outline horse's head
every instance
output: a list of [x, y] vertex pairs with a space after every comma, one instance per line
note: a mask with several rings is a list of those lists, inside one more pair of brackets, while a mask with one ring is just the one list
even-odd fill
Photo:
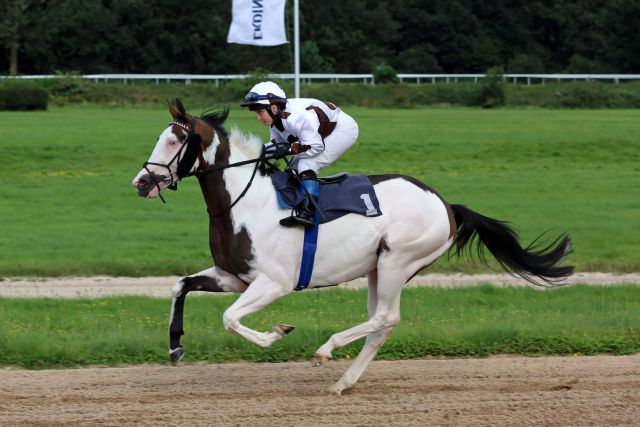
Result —
[[177, 98], [175, 107], [168, 102], [168, 106], [172, 119], [168, 127], [161, 133], [148, 161], [144, 163], [143, 167], [133, 180], [132, 183], [138, 191], [138, 195], [148, 198], [158, 197], [161, 191], [166, 188], [175, 188], [177, 181], [198, 169], [205, 160], [202, 155], [203, 151], [210, 147], [214, 141], [218, 141], [215, 130], [207, 123], [187, 113], [181, 101]]

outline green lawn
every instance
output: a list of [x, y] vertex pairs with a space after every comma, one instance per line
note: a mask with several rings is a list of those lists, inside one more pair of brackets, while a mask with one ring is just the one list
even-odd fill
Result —
[[[404, 110], [345, 108], [360, 123], [361, 135], [358, 144], [326, 172], [399, 173], [415, 176], [436, 189], [448, 202], [464, 204], [486, 215], [511, 221], [527, 243], [546, 229], [556, 234], [566, 230], [574, 240], [574, 252], [569, 259], [582, 271], [639, 271], [640, 263], [638, 220], [640, 205], [640, 110], [571, 110], [505, 109], [489, 110], [454, 108]], [[142, 275], [189, 274], [209, 266], [207, 216], [196, 180], [181, 183], [179, 192], [166, 194], [168, 204], [139, 198], [129, 183], [148, 156], [170, 117], [165, 109], [73, 108], [54, 108], [46, 112], [0, 112], [0, 168], [4, 178], [0, 193], [0, 211], [3, 223], [0, 235], [0, 276], [49, 276], [75, 274]], [[233, 125], [266, 137], [268, 132], [246, 111], [232, 110], [227, 128]], [[437, 271], [483, 271], [479, 263], [449, 262], [443, 259], [431, 268]], [[192, 106], [193, 113], [199, 113], [202, 106]]]
[[[640, 351], [640, 287], [632, 285], [611, 287], [576, 286], [541, 292], [530, 288], [495, 288], [490, 286], [462, 289], [408, 288], [402, 293], [402, 320], [379, 354], [384, 359], [413, 358], [428, 355], [453, 356], [482, 356], [498, 353], [512, 353], [536, 355], [565, 354], [632, 354]], [[169, 300], [140, 297], [119, 297], [92, 300], [0, 299], [0, 364], [36, 368], [98, 364], [124, 364], [150, 362], [166, 363], [168, 346], [167, 320], [169, 309]], [[366, 320], [366, 290], [334, 290], [296, 293], [245, 319], [245, 325], [261, 331], [269, 331], [274, 324], [285, 322], [298, 326], [293, 333], [266, 350], [253, 345], [236, 335], [225, 332], [222, 326], [222, 313], [238, 296], [187, 297], [185, 316], [185, 334], [181, 343], [186, 347], [186, 362], [205, 360], [216, 362], [233, 360], [272, 361], [307, 359], [332, 335]], [[359, 340], [336, 352], [335, 357], [354, 357], [364, 342]]]

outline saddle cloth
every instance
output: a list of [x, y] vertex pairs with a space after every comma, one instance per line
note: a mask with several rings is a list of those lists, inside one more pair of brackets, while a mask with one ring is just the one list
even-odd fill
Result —
[[[320, 216], [320, 223], [325, 223], [339, 218], [350, 213], [356, 213], [370, 217], [374, 217], [382, 215], [373, 186], [366, 175], [356, 174], [337, 182], [325, 183], [321, 181], [318, 204], [325, 217]], [[304, 200], [305, 196], [299, 188], [291, 175], [287, 172], [276, 172], [270, 175], [278, 197], [278, 203], [282, 209], [290, 209], [300, 204]]]

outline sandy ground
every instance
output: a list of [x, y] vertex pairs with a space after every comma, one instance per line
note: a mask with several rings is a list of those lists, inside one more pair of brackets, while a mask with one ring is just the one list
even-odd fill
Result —
[[[64, 298], [103, 297], [115, 295], [144, 295], [158, 297], [171, 297], [171, 286], [181, 277], [176, 276], [135, 278], [98, 276], [99, 277], [70, 277], [45, 279], [15, 278], [6, 278], [0, 282], [0, 297], [41, 297]], [[506, 274], [483, 274], [475, 275], [453, 274], [430, 274], [422, 276], [417, 276], [409, 282], [407, 286], [431, 286], [448, 287], [471, 286], [489, 283], [499, 286], [531, 286], [528, 282], [516, 277]], [[565, 283], [569, 285], [574, 284], [607, 285], [624, 283], [633, 284], [640, 284], [640, 274], [582, 273], [576, 273], [568, 279]], [[342, 285], [342, 287], [355, 288], [366, 286], [366, 281], [363, 277]]]
[[334, 362], [315, 368], [304, 362], [272, 364], [200, 364], [174, 367], [157, 365], [132, 367], [34, 371], [0, 370], [0, 425], [132, 425], [287, 426], [330, 425], [334, 426], [481, 425], [640, 425], [640, 355], [628, 356], [566, 357], [529, 358], [521, 357], [494, 357], [486, 359], [470, 359], [387, 361], [374, 361], [357, 386], [342, 396], [331, 395], [326, 389], [347, 367], [347, 361]]
[[[14, 369], [0, 369], [0, 426], [27, 425], [84, 425], [119, 426], [123, 425], [268, 426], [299, 426], [458, 425], [640, 425], [640, 355], [627, 356], [565, 357], [530, 358], [524, 357], [493, 357], [486, 359], [435, 359], [373, 362], [357, 386], [342, 396], [331, 395], [326, 389], [341, 376], [350, 362], [342, 360], [314, 368], [307, 362], [271, 364], [234, 363], [226, 364], [196, 364], [180, 366], [148, 365], [128, 367], [30, 371]], [[176, 277], [132, 278], [93, 277], [50, 279], [6, 279], [0, 283], [0, 297], [95, 297], [128, 294], [168, 297]], [[507, 275], [432, 275], [415, 278], [409, 286], [466, 286], [488, 283], [510, 286], [527, 285]], [[571, 282], [593, 284], [640, 283], [640, 274], [622, 275], [593, 273], [575, 275]], [[365, 280], [359, 279], [346, 285], [353, 288], [364, 286]]]

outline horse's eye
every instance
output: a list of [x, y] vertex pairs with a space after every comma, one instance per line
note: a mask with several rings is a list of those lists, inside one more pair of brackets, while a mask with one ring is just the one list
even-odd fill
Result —
[[173, 146], [177, 144], [178, 141], [174, 139], [173, 139], [169, 141], [169, 145]]

